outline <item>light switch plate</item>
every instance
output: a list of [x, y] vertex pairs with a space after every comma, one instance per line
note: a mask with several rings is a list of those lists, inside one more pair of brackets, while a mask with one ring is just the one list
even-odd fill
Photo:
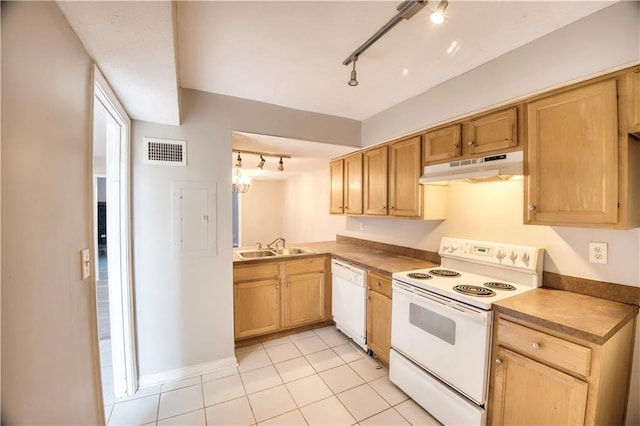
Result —
[[86, 249], [81, 250], [81, 279], [84, 280], [90, 277], [91, 273], [91, 268], [90, 253], [88, 248], [84, 248]]

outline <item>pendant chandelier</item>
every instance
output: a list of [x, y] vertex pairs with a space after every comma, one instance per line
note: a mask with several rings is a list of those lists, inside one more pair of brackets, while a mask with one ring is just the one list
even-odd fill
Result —
[[249, 190], [251, 183], [251, 176], [243, 176], [240, 168], [236, 166], [232, 179], [232, 193], [245, 193]]

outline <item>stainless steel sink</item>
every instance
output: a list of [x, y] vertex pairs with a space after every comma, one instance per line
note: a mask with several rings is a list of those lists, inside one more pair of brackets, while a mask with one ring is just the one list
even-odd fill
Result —
[[245, 259], [250, 259], [266, 257], [272, 257], [277, 256], [276, 252], [266, 249], [259, 249], [255, 250], [249, 250], [237, 251], [236, 253], [240, 258]]
[[307, 251], [300, 248], [283, 248], [274, 250], [268, 249], [264, 249], [244, 250], [236, 251], [236, 253], [240, 258], [245, 260], [250, 259], [262, 258], [267, 257], [286, 256], [311, 253]]

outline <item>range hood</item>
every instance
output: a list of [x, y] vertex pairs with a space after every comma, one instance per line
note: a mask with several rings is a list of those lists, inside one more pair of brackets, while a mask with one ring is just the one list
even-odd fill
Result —
[[470, 182], [479, 182], [495, 180], [505, 180], [514, 175], [523, 175], [523, 170], [524, 158], [523, 151], [516, 151], [499, 154], [495, 154], [488, 156], [461, 160], [424, 167], [424, 174], [419, 180], [419, 184], [445, 184], [449, 181], [458, 180], [466, 180]]

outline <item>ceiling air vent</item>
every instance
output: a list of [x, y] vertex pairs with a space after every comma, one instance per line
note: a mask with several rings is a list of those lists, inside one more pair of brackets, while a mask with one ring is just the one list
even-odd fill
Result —
[[144, 163], [149, 164], [179, 166], [186, 166], [186, 141], [171, 140], [145, 137], [144, 139], [145, 149], [145, 158]]

